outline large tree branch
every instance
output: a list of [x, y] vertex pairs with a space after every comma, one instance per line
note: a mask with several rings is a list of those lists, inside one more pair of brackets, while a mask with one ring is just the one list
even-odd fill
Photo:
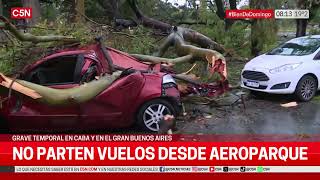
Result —
[[36, 36], [29, 33], [24, 33], [20, 31], [11, 23], [10, 23], [8, 19], [3, 16], [0, 16], [0, 28], [7, 30], [15, 36], [18, 40], [23, 41], [27, 41], [35, 43], [46, 42], [59, 41], [71, 43], [77, 42], [79, 41], [72, 37], [62, 36], [57, 36], [53, 35], [47, 36]]
[[[184, 28], [180, 27], [180, 29], [184, 29], [183, 32], [184, 39], [188, 41], [196, 44], [204, 48], [210, 48], [219, 51], [220, 53], [224, 53], [227, 51], [226, 50], [223, 45], [219, 44], [206, 36], [193, 30], [188, 28]], [[158, 29], [164, 32], [168, 33], [172, 31], [172, 25], [169, 24], [146, 16], [141, 12], [137, 5], [136, 0], [127, 0], [131, 8], [142, 25], [149, 28]]]
[[39, 102], [52, 106], [66, 106], [70, 105], [79, 104], [90, 100], [99, 94], [109, 86], [120, 76], [121, 72], [114, 72], [112, 75], [106, 75], [90, 82], [73, 88], [65, 89], [56, 89], [44, 86], [21, 80], [16, 80], [16, 82], [7, 77], [0, 73], [0, 82], [1, 88], [3, 87], [11, 89], [11, 88], [16, 92], [18, 92]]
[[168, 58], [164, 58], [153, 56], [137, 54], [129, 54], [132, 56], [136, 58], [141, 61], [148, 62], [150, 62], [154, 64], [163, 63], [172, 64], [181, 63], [190, 62], [193, 58], [193, 56], [192, 55], [188, 55], [176, 58], [171, 58], [173, 59]]
[[169, 33], [171, 32], [172, 27], [173, 26], [169, 24], [152, 18], [145, 16], [140, 10], [137, 5], [136, 1], [134, 0], [127, 0], [128, 3], [135, 14], [136, 17], [138, 18], [142, 25], [149, 28], [158, 29], [164, 32]]
[[226, 80], [227, 76], [226, 65], [224, 56], [220, 53], [216, 51], [211, 49], [203, 48], [191, 45], [185, 43], [185, 40], [183, 34], [185, 33], [185, 29], [176, 27], [172, 30], [175, 31], [169, 35], [162, 46], [160, 46], [158, 55], [162, 55], [171, 45], [175, 48], [175, 51], [179, 58], [170, 59], [166, 58], [160, 58], [155, 56], [139, 55], [135, 54], [133, 56], [140, 60], [155, 63], [167, 63], [172, 64], [188, 62], [193, 63], [191, 62], [198, 61], [207, 61], [209, 69], [211, 73], [218, 72], [220, 75], [222, 80]]

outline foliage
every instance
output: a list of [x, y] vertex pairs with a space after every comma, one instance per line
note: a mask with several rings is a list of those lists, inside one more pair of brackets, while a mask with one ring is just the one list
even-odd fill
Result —
[[[28, 42], [19, 42], [13, 38], [11, 42], [7, 46], [7, 48], [0, 48], [0, 72], [3, 72], [7, 74], [16, 73], [21, 70], [24, 66], [55, 50], [59, 49], [62, 44], [55, 42], [43, 43], [35, 44]], [[45, 20], [36, 25], [37, 28], [28, 29], [29, 32], [35, 35], [65, 35], [72, 36], [80, 40], [80, 44], [86, 44], [91, 42], [95, 36], [93, 32], [87, 27], [89, 26], [77, 25], [75, 24], [70, 26], [65, 19], [58, 17], [53, 25], [51, 22], [50, 24]]]
[[120, 50], [126, 52], [134, 54], [148, 54], [150, 55], [154, 51], [156, 43], [155, 42], [157, 41], [155, 37], [153, 37], [151, 29], [147, 29], [143, 27], [138, 27], [129, 31], [129, 29], [123, 32], [127, 34], [119, 34], [115, 33], [111, 34], [108, 38], [108, 45], [112, 47]]
[[[197, 22], [193, 25], [187, 26], [209, 37], [215, 41], [222, 44], [228, 49], [233, 50], [239, 55], [246, 58], [251, 58], [250, 46], [251, 38], [257, 39], [259, 49], [266, 51], [277, 44], [277, 33], [279, 28], [282, 31], [295, 31], [295, 20], [290, 20], [276, 21], [270, 20], [259, 20], [253, 32], [251, 34], [251, 25], [242, 21], [236, 21], [228, 31], [225, 30], [225, 22], [218, 17], [213, 10], [207, 7], [207, 0], [201, 0], [199, 8], [195, 4], [195, 0], [188, 0], [189, 4], [178, 6], [174, 6], [166, 0], [138, 0], [138, 5], [145, 15], [174, 25], [178, 25], [182, 22]], [[67, 22], [68, 17], [70, 13], [70, 0], [40, 0], [42, 16], [42, 21], [36, 25], [43, 28], [33, 28], [27, 30], [36, 35], [46, 35], [50, 34], [63, 35], [70, 35], [79, 39], [82, 44], [90, 43], [94, 37], [102, 35], [107, 37], [107, 44], [112, 47], [129, 53], [146, 54], [152, 54], [157, 47], [161, 42], [162, 36], [155, 35], [153, 31], [139, 26], [130, 30], [126, 29], [119, 33], [113, 33], [108, 29], [87, 24], [71, 24]], [[58, 44], [54, 43], [47, 43], [34, 45], [29, 43], [19, 43], [15, 40], [15, 44], [10, 43], [8, 48], [0, 48], [0, 71], [8, 73], [20, 68], [23, 66], [20, 62], [28, 62], [26, 64], [42, 56], [47, 53], [46, 48], [50, 50]], [[111, 9], [106, 8], [101, 4], [109, 2], [105, 0], [91, 0], [85, 2], [86, 16], [98, 22], [112, 24], [107, 19], [108, 13]], [[119, 18], [129, 19], [133, 19], [133, 14], [126, 0], [118, 0], [119, 9], [118, 7]], [[21, 1], [16, 0], [10, 1], [3, 1], [5, 8], [5, 16], [9, 16], [8, 12], [11, 7], [21, 6]], [[264, 7], [272, 7], [280, 8], [284, 1], [270, 0], [266, 1], [256, 0], [255, 2], [261, 2], [265, 3]], [[310, 23], [319, 24], [319, 9]], [[192, 65], [188, 64], [181, 67], [177, 67], [178, 72], [182, 72], [189, 69]], [[197, 73], [202, 73], [205, 65], [200, 64], [194, 71]], [[309, 30], [311, 34], [320, 34], [319, 30], [315, 28]], [[288, 1], [290, 8], [295, 8], [296, 2], [294, 1]], [[166, 57], [175, 57], [174, 52], [166, 53]], [[239, 72], [235, 69], [231, 69], [230, 76], [233, 76], [233, 72]], [[44, 53], [30, 53], [31, 51]], [[196, 23], [201, 21], [201, 25]]]
[[244, 23], [240, 21], [236, 22], [228, 31], [225, 31], [224, 26], [224, 22], [217, 17], [218, 16], [213, 15], [211, 19], [211, 21], [215, 23], [207, 25], [206, 26], [202, 25], [194, 25], [190, 27], [195, 30], [202, 33], [219, 43], [223, 44], [227, 49], [231, 49], [236, 51], [239, 55], [243, 57], [247, 57], [250, 53], [248, 45], [249, 39], [248, 28], [248, 24]]

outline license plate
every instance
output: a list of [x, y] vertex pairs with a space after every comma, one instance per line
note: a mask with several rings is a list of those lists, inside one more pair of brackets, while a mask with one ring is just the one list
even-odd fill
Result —
[[247, 84], [247, 86], [254, 87], [256, 88], [260, 86], [261, 85], [257, 82], [248, 81]]

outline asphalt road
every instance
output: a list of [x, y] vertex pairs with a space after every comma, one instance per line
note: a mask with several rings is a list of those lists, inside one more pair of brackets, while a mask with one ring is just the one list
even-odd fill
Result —
[[317, 102], [297, 103], [297, 106], [291, 107], [283, 107], [280, 105], [294, 101], [294, 99], [281, 97], [282, 96], [272, 96], [262, 99], [250, 99], [246, 101], [246, 108], [245, 110], [241, 104], [234, 107], [229, 107], [211, 108], [207, 106], [189, 106], [189, 112], [196, 111], [193, 109], [199, 109], [201, 113], [191, 113], [177, 123], [179, 129], [177, 133], [188, 134], [290, 134], [288, 135], [297, 134], [320, 134], [320, 102]]

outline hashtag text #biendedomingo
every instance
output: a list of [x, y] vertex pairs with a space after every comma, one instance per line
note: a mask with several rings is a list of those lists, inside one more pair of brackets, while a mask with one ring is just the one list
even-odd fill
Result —
[[13, 160], [92, 160], [280, 160], [284, 161], [291, 160], [308, 160], [307, 153], [308, 147], [209, 147], [211, 148], [203, 147], [151, 147], [153, 146], [146, 147], [142, 147], [137, 147], [34, 147], [13, 147]]

